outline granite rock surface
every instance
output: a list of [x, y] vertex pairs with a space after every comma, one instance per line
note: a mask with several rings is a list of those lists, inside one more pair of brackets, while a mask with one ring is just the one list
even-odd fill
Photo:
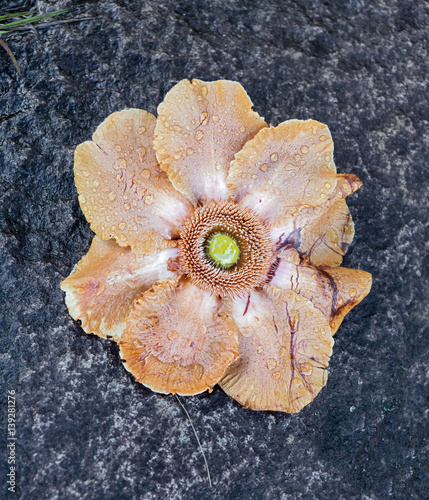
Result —
[[[17, 485], [15, 497], [22, 499], [301, 499], [424, 499], [429, 487], [428, 401], [429, 391], [429, 174], [428, 170], [429, 70], [429, 9], [426, 1], [278, 0], [144, 0], [38, 0], [41, 12], [74, 6], [64, 18], [91, 18], [83, 21], [15, 34], [6, 39], [23, 70], [19, 78], [6, 52], [0, 50], [0, 260], [2, 325], [0, 339], [1, 437], [0, 498], [14, 497], [6, 488], [6, 391], [17, 391]], [[134, 106], [155, 113], [166, 92], [180, 80], [193, 77], [209, 80], [224, 78], [240, 81], [251, 97], [258, 112], [274, 125], [291, 118], [314, 118], [329, 125], [334, 139], [337, 170], [359, 175], [365, 186], [347, 200], [356, 225], [356, 236], [343, 265], [370, 271], [375, 278], [371, 294], [347, 316], [336, 336], [327, 385], [314, 402], [295, 415], [245, 410], [217, 388], [212, 393], [181, 399], [192, 417], [207, 457], [214, 487], [209, 488], [203, 460], [187, 417], [174, 397], [158, 395], [134, 382], [122, 366], [115, 343], [86, 335], [69, 316], [59, 284], [88, 249], [93, 235], [79, 207], [73, 176], [73, 152], [112, 111]], [[35, 1], [2, 1], [1, 9], [32, 7]]]

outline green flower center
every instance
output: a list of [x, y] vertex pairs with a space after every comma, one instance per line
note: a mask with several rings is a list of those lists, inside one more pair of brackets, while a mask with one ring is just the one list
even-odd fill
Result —
[[205, 252], [209, 259], [217, 266], [224, 268], [229, 268], [238, 262], [240, 254], [240, 249], [235, 239], [227, 233], [217, 232], [211, 235], [207, 240], [205, 246]]

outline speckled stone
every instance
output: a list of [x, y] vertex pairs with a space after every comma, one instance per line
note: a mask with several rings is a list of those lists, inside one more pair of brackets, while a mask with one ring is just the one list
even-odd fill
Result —
[[[7, 54], [0, 49], [0, 254], [2, 330], [0, 337], [1, 437], [0, 498], [7, 498], [5, 453], [6, 391], [16, 389], [18, 406], [17, 495], [19, 499], [288, 499], [349, 500], [422, 499], [428, 496], [429, 296], [429, 211], [428, 138], [429, 102], [428, 5], [425, 1], [301, 0], [203, 0], [188, 1], [176, 0], [38, 0], [42, 12], [77, 5], [68, 17], [91, 17], [88, 21], [51, 27], [6, 38], [22, 69], [19, 79]], [[217, 387], [212, 393], [184, 399], [207, 456], [214, 487], [209, 488], [203, 460], [188, 420], [174, 397], [157, 395], [133, 381], [120, 362], [116, 344], [85, 334], [68, 314], [59, 284], [88, 249], [93, 236], [79, 207], [73, 177], [73, 152], [112, 111], [135, 106], [154, 112], [168, 90], [181, 79], [194, 77], [210, 80], [224, 78], [240, 81], [251, 97], [258, 112], [275, 125], [288, 118], [313, 118], [328, 124], [334, 137], [336, 162], [339, 172], [358, 174], [365, 186], [347, 200], [356, 224], [356, 236], [343, 265], [370, 271], [375, 278], [371, 294], [347, 316], [335, 337], [328, 383], [314, 402], [295, 415], [244, 410]]]

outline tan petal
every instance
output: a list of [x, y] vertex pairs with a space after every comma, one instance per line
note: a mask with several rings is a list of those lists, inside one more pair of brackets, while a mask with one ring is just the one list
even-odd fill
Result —
[[212, 388], [219, 380], [228, 366], [238, 358], [238, 339], [235, 324], [230, 316], [231, 302], [221, 300], [193, 286], [188, 279], [164, 280], [138, 300], [134, 309], [127, 320], [127, 326], [119, 345], [126, 369], [132, 373], [137, 380], [156, 392], [189, 395], [196, 394]]
[[282, 252], [280, 261], [270, 284], [279, 288], [292, 290], [311, 301], [314, 306], [324, 313], [330, 322], [332, 334], [336, 332], [346, 314], [364, 299], [371, 289], [372, 277], [370, 273], [359, 270], [340, 267], [320, 269], [301, 263], [292, 262], [288, 254], [285, 259]]
[[302, 121], [298, 120], [289, 120], [277, 126], [263, 129], [239, 151], [231, 165], [227, 181], [232, 197], [255, 211], [270, 224], [284, 224], [300, 206], [318, 206], [325, 202], [336, 186], [336, 171], [333, 159], [333, 142], [327, 126], [313, 120]]
[[183, 80], [170, 90], [158, 108], [158, 116], [154, 143], [160, 165], [167, 173], [174, 186], [195, 205], [199, 202], [206, 202], [212, 200], [219, 201], [228, 199], [226, 179], [230, 163], [237, 151], [262, 128], [267, 125], [256, 112], [252, 111], [252, 103], [245, 91], [239, 83], [225, 80], [206, 82], [195, 79], [191, 81]]
[[292, 291], [266, 285], [261, 293], [252, 291], [248, 299], [234, 300], [233, 317], [239, 331], [239, 348], [240, 358], [227, 369], [219, 384], [225, 392], [246, 407], [256, 410], [269, 410], [296, 413], [313, 400], [326, 382], [327, 378], [326, 368], [332, 351], [333, 341], [327, 318], [306, 299]]
[[128, 109], [111, 114], [97, 129], [93, 136], [93, 142], [89, 141], [79, 145], [75, 152], [75, 179], [82, 209], [93, 230], [104, 239], [115, 238], [120, 246], [131, 246], [136, 253], [151, 253], [172, 246], [170, 239], [178, 236], [181, 223], [189, 214], [189, 203], [172, 186], [165, 173], [159, 170], [152, 143], [156, 119], [153, 115], [139, 109]]
[[175, 277], [176, 273], [169, 269], [175, 269], [175, 260], [178, 256], [178, 249], [168, 249], [154, 255], [149, 255], [138, 259], [129, 248], [121, 248], [113, 240], [107, 241], [95, 236], [88, 252], [75, 267], [71, 275], [61, 283], [61, 287], [66, 293], [65, 300], [70, 313], [75, 320], [80, 320], [84, 331], [88, 333], [92, 333], [105, 338], [110, 337], [118, 341], [125, 327], [125, 320], [131, 310], [136, 299], [156, 281]]
[[344, 198], [354, 192], [363, 185], [357, 176], [349, 174], [337, 175], [336, 187], [324, 204], [314, 207], [302, 207], [296, 211], [287, 223], [272, 230], [271, 238], [277, 242], [277, 250], [289, 245], [294, 246], [309, 262], [315, 266], [335, 267], [341, 264], [342, 259], [354, 237], [354, 226], [350, 212]]

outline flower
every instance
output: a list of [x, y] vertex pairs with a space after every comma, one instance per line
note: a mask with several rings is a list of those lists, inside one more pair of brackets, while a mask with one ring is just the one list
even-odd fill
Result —
[[228, 81], [203, 82], [183, 80], [170, 90], [158, 110], [158, 118], [143, 110], [129, 109], [111, 114], [97, 129], [92, 140], [78, 146], [75, 153], [75, 178], [81, 207], [95, 234], [89, 252], [61, 284], [71, 316], [80, 321], [84, 331], [117, 341], [126, 368], [138, 381], [157, 392], [190, 395], [211, 389], [216, 384], [237, 401], [250, 409], [297, 412], [312, 401], [327, 381], [327, 365], [334, 345], [332, 337], [345, 315], [369, 293], [372, 275], [363, 271], [339, 267], [355, 231], [345, 198], [362, 185], [355, 175], [337, 174], [333, 158], [333, 142], [327, 126], [313, 120], [288, 120], [272, 128], [252, 108], [251, 101], [239, 83]]

